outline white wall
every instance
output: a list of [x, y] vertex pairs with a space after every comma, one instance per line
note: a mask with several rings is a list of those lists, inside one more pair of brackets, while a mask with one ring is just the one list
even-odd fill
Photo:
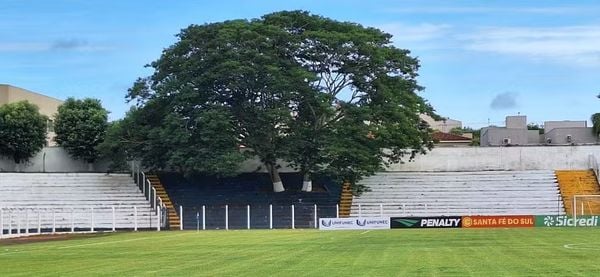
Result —
[[[69, 156], [67, 152], [63, 148], [57, 147], [47, 147], [38, 153], [27, 163], [21, 164], [21, 172], [84, 172], [88, 171], [88, 164], [83, 161], [75, 160]], [[0, 157], [0, 172], [5, 171], [15, 171], [15, 162], [4, 157]], [[94, 171], [105, 171], [107, 167], [106, 163], [98, 163], [94, 165]]]
[[492, 170], [544, 170], [567, 169], [587, 169], [589, 156], [591, 154], [600, 157], [600, 146], [553, 146], [549, 147], [539, 146], [525, 146], [521, 147], [475, 147], [453, 148], [436, 148], [426, 155], [417, 156], [414, 162], [408, 162], [404, 164], [398, 164], [390, 166], [389, 171], [469, 171]]
[[[528, 170], [581, 169], [587, 169], [590, 154], [600, 157], [600, 145], [592, 146], [535, 146], [513, 147], [467, 147], [435, 148], [426, 155], [420, 155], [416, 157], [415, 161], [402, 164], [396, 164], [389, 167], [388, 171], [469, 171], [492, 170]], [[63, 148], [55, 147], [46, 147], [28, 163], [22, 166], [21, 172], [51, 172], [85, 172], [89, 169], [87, 163], [72, 159]], [[249, 160], [241, 166], [240, 172], [253, 172], [260, 168], [259, 172], [265, 172], [264, 166], [256, 160]], [[15, 171], [14, 161], [0, 157], [0, 171]], [[97, 163], [94, 167], [95, 171], [107, 171], [106, 163]], [[281, 172], [293, 172], [293, 170], [281, 162]]]

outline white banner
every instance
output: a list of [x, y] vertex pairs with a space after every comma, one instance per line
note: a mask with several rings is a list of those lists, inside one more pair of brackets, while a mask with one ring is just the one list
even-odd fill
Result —
[[384, 218], [320, 218], [319, 223], [319, 230], [360, 230], [383, 229], [390, 229], [390, 220], [389, 216]]

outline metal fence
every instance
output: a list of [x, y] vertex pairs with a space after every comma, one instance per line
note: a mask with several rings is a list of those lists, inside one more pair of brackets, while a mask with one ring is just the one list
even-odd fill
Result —
[[331, 205], [297, 204], [292, 205], [264, 204], [255, 204], [253, 205], [203, 205], [191, 207], [185, 207], [179, 206], [178, 210], [181, 230], [215, 230], [222, 229], [226, 230], [233, 229], [285, 229], [308, 228], [318, 228], [318, 217], [339, 217], [339, 205]]
[[156, 230], [160, 231], [166, 219], [166, 214], [164, 209], [157, 213], [148, 209], [148, 207], [134, 207], [114, 206], [112, 207], [68, 208], [0, 208], [0, 238], [23, 235], [38, 234], [69, 233], [126, 230], [136, 231], [139, 230]]

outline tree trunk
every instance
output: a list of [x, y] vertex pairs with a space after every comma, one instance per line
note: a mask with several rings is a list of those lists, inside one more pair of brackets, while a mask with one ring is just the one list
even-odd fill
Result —
[[304, 174], [303, 181], [302, 191], [307, 192], [311, 192], [312, 190], [312, 182], [311, 178], [310, 173], [308, 173], [308, 172]]
[[94, 170], [94, 163], [88, 163], [88, 170], [89, 172], [93, 172]]
[[277, 168], [276, 165], [271, 164], [267, 164], [267, 165], [273, 186], [273, 191], [276, 192], [281, 192], [285, 191], [285, 189], [282, 182]]

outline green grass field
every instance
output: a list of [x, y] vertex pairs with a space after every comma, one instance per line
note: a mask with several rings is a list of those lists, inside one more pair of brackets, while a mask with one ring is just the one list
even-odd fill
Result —
[[334, 231], [298, 230], [171, 232], [116, 233], [74, 238], [69, 240], [18, 244], [12, 244], [8, 241], [0, 241], [0, 276], [146, 276], [150, 275], [171, 276], [421, 276], [513, 276], [517, 275], [558, 276], [598, 276], [600, 272], [600, 230], [591, 228], [532, 228], [524, 229], [388, 230], [384, 231]]

